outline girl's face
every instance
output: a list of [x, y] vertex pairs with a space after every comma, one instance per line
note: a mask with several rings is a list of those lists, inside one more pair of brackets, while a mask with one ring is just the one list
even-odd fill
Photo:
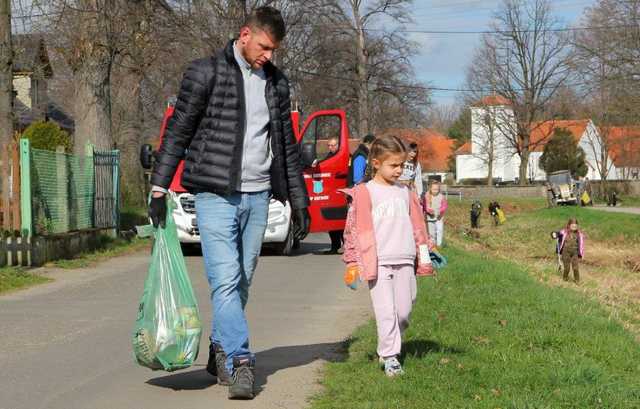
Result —
[[372, 165], [376, 171], [374, 179], [381, 183], [390, 184], [395, 184], [399, 177], [402, 175], [404, 162], [406, 161], [407, 155], [405, 154], [391, 154], [385, 156], [382, 160], [376, 159], [372, 159]]
[[407, 155], [407, 160], [410, 161], [414, 160], [414, 159], [416, 156], [416, 151], [409, 151], [409, 153]]
[[576, 223], [571, 223], [569, 227], [571, 231], [577, 231], [578, 229], [578, 224]]
[[440, 185], [438, 184], [433, 184], [432, 186], [431, 184], [430, 191], [431, 195], [435, 195], [439, 194], [440, 190]]

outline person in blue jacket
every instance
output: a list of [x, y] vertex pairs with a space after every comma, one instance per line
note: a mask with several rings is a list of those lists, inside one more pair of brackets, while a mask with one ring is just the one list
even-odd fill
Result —
[[362, 142], [352, 154], [349, 168], [348, 185], [350, 187], [365, 181], [366, 172], [368, 161], [369, 150], [376, 136], [368, 134], [363, 138]]

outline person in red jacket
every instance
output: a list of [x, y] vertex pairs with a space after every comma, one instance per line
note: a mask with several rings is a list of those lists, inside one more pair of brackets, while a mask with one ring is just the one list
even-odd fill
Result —
[[370, 158], [373, 171], [373, 180], [344, 191], [352, 200], [347, 216], [343, 261], [347, 264], [348, 271], [357, 268], [361, 279], [368, 282], [378, 331], [378, 356], [387, 376], [392, 377], [404, 373], [398, 358], [401, 351], [402, 334], [409, 324], [409, 316], [416, 297], [416, 275], [434, 275], [429, 253], [433, 246], [426, 229], [418, 196], [406, 186], [398, 183], [407, 154], [404, 145], [400, 139], [394, 136], [386, 136], [375, 140], [371, 147]]

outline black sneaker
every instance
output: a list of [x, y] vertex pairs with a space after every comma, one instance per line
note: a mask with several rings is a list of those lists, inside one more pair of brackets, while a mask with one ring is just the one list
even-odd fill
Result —
[[226, 369], [226, 355], [221, 346], [217, 344], [211, 343], [209, 349], [209, 359], [207, 364], [206, 369], [212, 376], [217, 377], [217, 382], [219, 385], [226, 386], [230, 386], [230, 378], [227, 370]]
[[228, 399], [245, 399], [249, 400], [254, 398], [254, 383], [255, 379], [254, 370], [255, 363], [253, 358], [249, 356], [245, 356], [241, 357], [234, 357], [233, 364], [234, 369], [228, 394]]

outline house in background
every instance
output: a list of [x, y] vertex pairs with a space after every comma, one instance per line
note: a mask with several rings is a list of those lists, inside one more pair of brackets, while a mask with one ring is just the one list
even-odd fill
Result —
[[[487, 179], [489, 170], [489, 161], [493, 164], [492, 179], [501, 182], [518, 182], [520, 159], [516, 152], [510, 132], [515, 129], [515, 116], [509, 101], [499, 96], [488, 96], [471, 107], [471, 141], [466, 143], [456, 150], [456, 179], [458, 183], [468, 180]], [[552, 120], [534, 124], [530, 134], [530, 143], [531, 149], [528, 166], [528, 180], [533, 181], [546, 181], [546, 173], [538, 166], [545, 146], [557, 130], [564, 129], [568, 131], [585, 153], [588, 170], [587, 177], [591, 180], [601, 180], [601, 168], [607, 167], [607, 179], [618, 179], [619, 175], [613, 160], [602, 161], [603, 153], [603, 142], [599, 130], [590, 119], [584, 120]]]
[[14, 52], [13, 70], [14, 106], [19, 129], [23, 129], [31, 122], [45, 119], [49, 100], [47, 90], [47, 82], [53, 74], [43, 36], [28, 34], [22, 34], [12, 36]]
[[603, 134], [608, 143], [610, 155], [617, 170], [619, 179], [628, 180], [640, 180], [640, 127], [634, 126], [628, 127], [610, 127], [602, 129]]
[[409, 143], [414, 142], [418, 144], [419, 160], [422, 168], [423, 180], [435, 180], [444, 181], [452, 173], [448, 162], [454, 153], [455, 140], [449, 138], [436, 130], [428, 128], [419, 128], [417, 129], [389, 129], [380, 133], [380, 135], [394, 135]]

